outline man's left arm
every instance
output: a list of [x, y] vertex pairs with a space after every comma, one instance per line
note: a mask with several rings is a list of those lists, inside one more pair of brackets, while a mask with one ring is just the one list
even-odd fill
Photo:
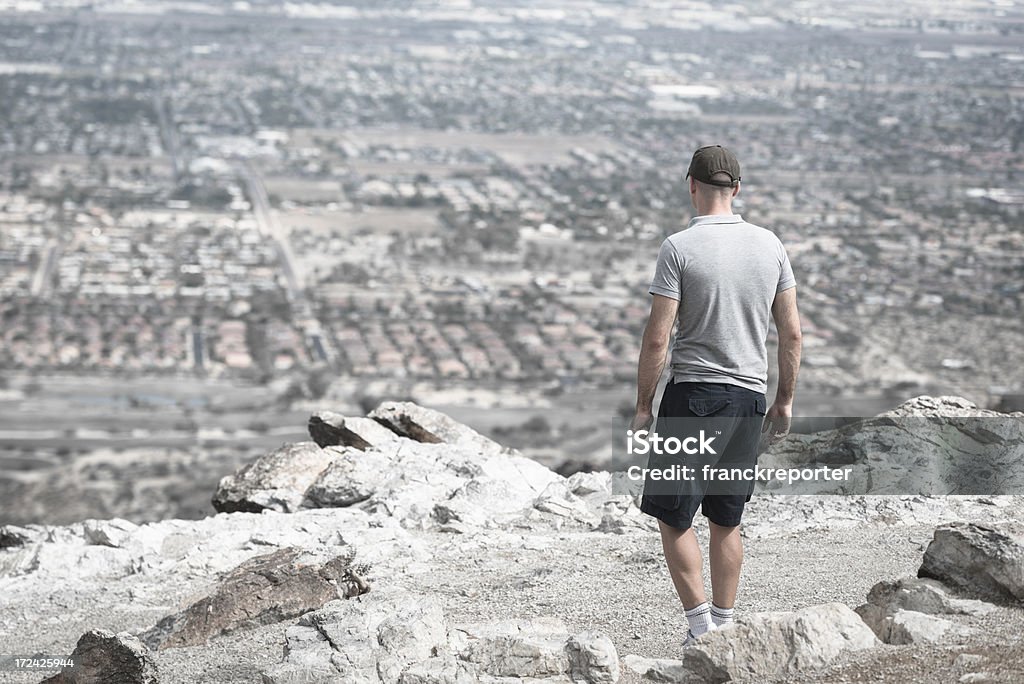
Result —
[[664, 370], [671, 332], [678, 312], [679, 300], [654, 293], [650, 314], [643, 335], [638, 367], [638, 385], [636, 411], [631, 426], [632, 430], [648, 429], [653, 421], [653, 403], [658, 383]]

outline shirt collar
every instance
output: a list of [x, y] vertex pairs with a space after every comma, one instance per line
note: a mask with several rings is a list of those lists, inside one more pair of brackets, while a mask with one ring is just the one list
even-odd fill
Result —
[[692, 227], [696, 225], [715, 224], [731, 224], [744, 222], [740, 214], [732, 214], [730, 215], [702, 215], [691, 218], [688, 227]]

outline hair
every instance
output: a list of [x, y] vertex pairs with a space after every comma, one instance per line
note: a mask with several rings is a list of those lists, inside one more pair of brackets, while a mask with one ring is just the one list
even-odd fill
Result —
[[[727, 200], [731, 198], [735, 185], [727, 186], [712, 185], [695, 179], [697, 186], [703, 194], [714, 197], [721, 200]], [[722, 172], [718, 172], [712, 175], [711, 180], [718, 182], [731, 182], [732, 178], [728, 173]]]

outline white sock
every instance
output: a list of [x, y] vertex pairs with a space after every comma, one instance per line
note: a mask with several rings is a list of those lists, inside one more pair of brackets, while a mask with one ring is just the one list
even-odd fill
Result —
[[685, 614], [689, 625], [689, 629], [693, 636], [698, 637], [707, 632], [716, 628], [712, 620], [711, 613], [711, 609], [708, 603], [704, 602], [693, 608], [685, 611]]
[[718, 627], [733, 622], [734, 608], [720, 608], [712, 603], [710, 609], [711, 618], [715, 626]]

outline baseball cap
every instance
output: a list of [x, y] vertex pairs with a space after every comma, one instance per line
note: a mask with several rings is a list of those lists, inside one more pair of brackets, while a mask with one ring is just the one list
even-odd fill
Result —
[[[707, 145], [696, 150], [691, 160], [687, 174], [687, 178], [691, 176], [697, 180], [707, 184], [724, 187], [734, 187], [740, 180], [740, 166], [738, 160], [732, 152], [720, 145]], [[715, 181], [711, 178], [719, 172], [728, 174], [732, 181]]]

